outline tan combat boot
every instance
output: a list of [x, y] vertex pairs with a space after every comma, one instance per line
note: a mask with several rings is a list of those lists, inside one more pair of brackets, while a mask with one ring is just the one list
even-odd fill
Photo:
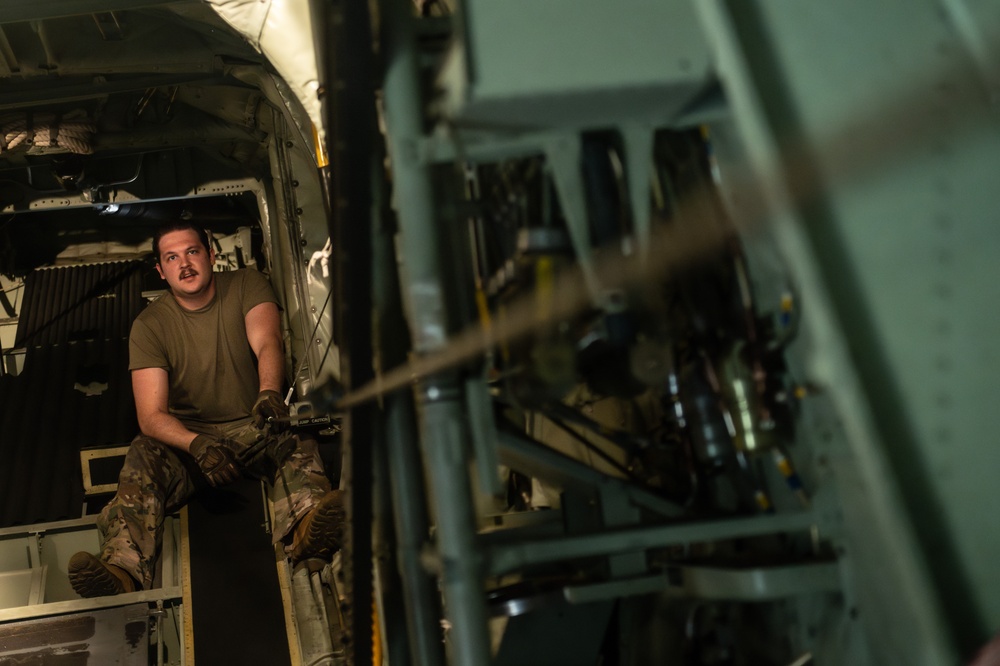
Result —
[[332, 559], [334, 553], [340, 549], [345, 516], [341, 490], [332, 490], [321, 498], [319, 502], [295, 527], [293, 531], [291, 557], [293, 565], [310, 558], [316, 558], [328, 561]]
[[69, 578], [73, 588], [81, 597], [88, 598], [116, 595], [122, 593], [135, 591], [138, 587], [136, 581], [122, 568], [104, 562], [94, 555], [87, 552], [78, 552], [70, 559], [68, 567]]

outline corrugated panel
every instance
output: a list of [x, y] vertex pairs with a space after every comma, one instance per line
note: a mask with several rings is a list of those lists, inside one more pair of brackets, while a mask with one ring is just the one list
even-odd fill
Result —
[[17, 341], [26, 348], [23, 371], [18, 377], [0, 376], [0, 526], [19, 525], [78, 517], [82, 512], [83, 494], [78, 451], [87, 446], [127, 444], [138, 430], [128, 370], [127, 336], [132, 321], [142, 307], [142, 263], [134, 262], [37, 270], [28, 277]]
[[130, 326], [141, 304], [141, 280], [143, 263], [133, 261], [80, 266], [44, 268], [36, 270], [25, 278], [25, 294], [15, 342], [16, 347], [41, 346], [93, 339], [114, 339], [127, 338]]

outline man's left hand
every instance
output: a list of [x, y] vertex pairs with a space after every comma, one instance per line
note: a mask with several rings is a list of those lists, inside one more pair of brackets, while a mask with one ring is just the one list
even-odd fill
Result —
[[263, 390], [259, 394], [251, 412], [255, 426], [259, 429], [263, 429], [268, 422], [269, 417], [273, 419], [271, 428], [272, 432], [279, 432], [285, 429], [288, 425], [286, 420], [289, 415], [289, 409], [278, 392], [271, 390]]
[[237, 454], [237, 459], [245, 473], [253, 478], [266, 479], [272, 481], [277, 471], [295, 450], [297, 444], [295, 436], [289, 432], [279, 434], [270, 434], [259, 438], [254, 444]]

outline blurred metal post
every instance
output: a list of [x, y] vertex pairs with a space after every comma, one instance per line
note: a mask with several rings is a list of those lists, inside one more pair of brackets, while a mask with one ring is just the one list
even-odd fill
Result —
[[[416, 46], [411, 3], [401, 0], [382, 0], [381, 13], [386, 70], [383, 90], [396, 201], [403, 203], [397, 210], [401, 236], [402, 292], [410, 322], [414, 350], [418, 353], [437, 352], [445, 346], [449, 324], [447, 293], [441, 270], [446, 258], [441, 256], [441, 234], [435, 220], [430, 171], [420, 163], [417, 148], [423, 133], [423, 113], [418, 74], [418, 52]], [[464, 438], [462, 397], [456, 380], [451, 375], [426, 379], [418, 388], [421, 428], [421, 446], [432, 490], [438, 554], [444, 564], [441, 583], [450, 626], [453, 661], [460, 664], [488, 664], [489, 646], [481, 561], [475, 544], [475, 520]]]

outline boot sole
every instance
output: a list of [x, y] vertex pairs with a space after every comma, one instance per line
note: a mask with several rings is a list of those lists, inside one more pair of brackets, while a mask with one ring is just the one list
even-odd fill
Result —
[[324, 497], [316, 507], [313, 514], [308, 517], [310, 521], [300, 544], [292, 553], [292, 560], [294, 564], [307, 559], [317, 558], [329, 561], [340, 548], [340, 536], [345, 517], [345, 513], [341, 496], [337, 490], [332, 494]]
[[120, 580], [106, 568], [103, 562], [90, 553], [81, 552], [74, 555], [71, 559], [68, 566], [69, 579], [73, 588], [81, 597], [88, 598], [117, 595], [128, 591]]

